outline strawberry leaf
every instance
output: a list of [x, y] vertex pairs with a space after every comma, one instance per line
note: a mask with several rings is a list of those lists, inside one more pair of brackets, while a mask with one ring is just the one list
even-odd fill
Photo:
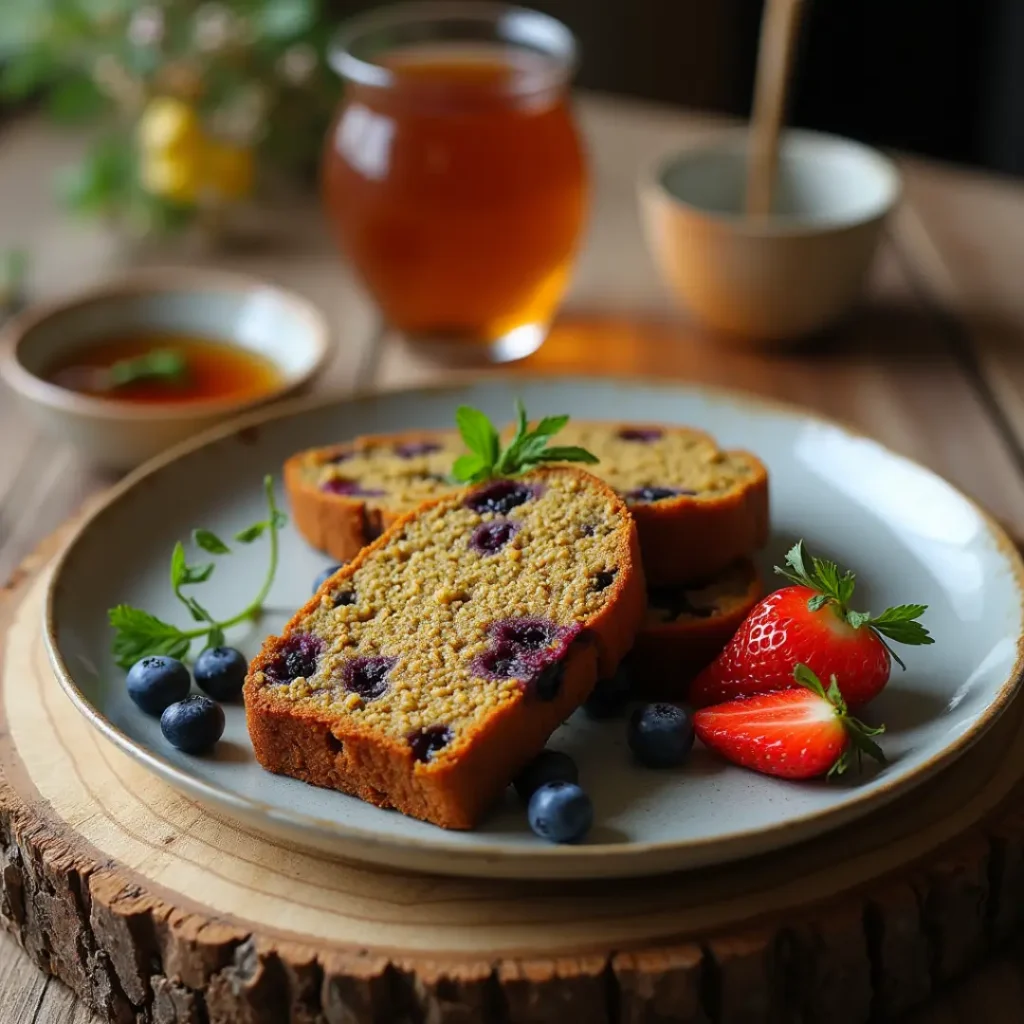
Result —
[[819, 678], [809, 667], [801, 663], [794, 666], [793, 675], [795, 681], [804, 687], [811, 690], [823, 699], [827, 700], [829, 699]]
[[928, 609], [926, 605], [910, 604], [891, 607], [870, 621], [871, 626], [878, 632], [897, 642], [912, 645], [925, 645], [934, 643], [934, 639], [920, 622], [915, 621]]
[[927, 605], [913, 604], [893, 606], [877, 616], [848, 608], [855, 589], [855, 573], [844, 571], [833, 561], [810, 556], [808, 566], [808, 555], [801, 539], [785, 555], [785, 567], [775, 566], [775, 572], [797, 585], [812, 589], [817, 592], [808, 599], [808, 610], [815, 613], [827, 605], [833, 606], [837, 615], [853, 629], [870, 628], [886, 648], [893, 660], [905, 670], [905, 664], [887, 641], [915, 646], [935, 643], [927, 629], [917, 620], [927, 609]]

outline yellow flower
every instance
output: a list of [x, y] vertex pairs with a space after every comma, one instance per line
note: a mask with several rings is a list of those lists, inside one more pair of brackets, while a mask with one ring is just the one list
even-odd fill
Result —
[[172, 97], [156, 97], [147, 104], [138, 124], [138, 140], [143, 151], [168, 156], [173, 152], [191, 152], [199, 148], [203, 141], [202, 131], [196, 110], [187, 103]]
[[225, 200], [237, 200], [247, 197], [252, 191], [254, 172], [254, 161], [251, 149], [238, 145], [216, 141], [208, 140], [205, 146], [203, 166], [203, 187], [217, 198]]
[[219, 202], [238, 200], [251, 194], [254, 176], [254, 157], [250, 148], [209, 138], [204, 131], [194, 107], [172, 97], [159, 97], [150, 101], [138, 124], [141, 184], [149, 193], [189, 206], [203, 199]]
[[190, 205], [194, 203], [198, 195], [200, 183], [200, 166], [197, 158], [199, 151], [192, 154], [183, 153], [173, 154], [143, 150], [140, 163], [140, 177], [143, 188], [151, 194], [185, 205]]

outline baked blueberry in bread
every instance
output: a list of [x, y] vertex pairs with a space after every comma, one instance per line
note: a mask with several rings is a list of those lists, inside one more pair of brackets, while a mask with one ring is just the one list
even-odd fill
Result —
[[[326, 581], [279, 635], [268, 639], [251, 665], [244, 689], [248, 727], [258, 761], [268, 770], [341, 791], [447, 828], [471, 829], [522, 767], [542, 749], [553, 730], [589, 695], [597, 679], [612, 673], [632, 644], [644, 613], [644, 583], [634, 523], [621, 496], [586, 471], [558, 466], [445, 493], [403, 515], [409, 493], [390, 463], [371, 473], [374, 455], [352, 454], [361, 464], [356, 480], [363, 491], [388, 488], [390, 528]], [[412, 456], [424, 471], [434, 470], [431, 451]], [[366, 444], [335, 451], [365, 454]]]

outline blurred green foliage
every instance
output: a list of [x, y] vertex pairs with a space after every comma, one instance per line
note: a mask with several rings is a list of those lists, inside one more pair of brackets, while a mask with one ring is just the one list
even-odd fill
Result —
[[96, 125], [92, 144], [80, 164], [59, 173], [59, 193], [70, 208], [84, 214], [126, 219], [134, 230], [151, 233], [177, 229], [205, 212], [202, 199], [186, 202], [147, 192], [141, 183], [137, 126], [153, 99], [169, 96], [189, 106], [208, 138], [251, 151], [257, 172], [275, 167], [295, 176], [309, 175], [316, 165], [323, 137], [340, 86], [324, 62], [330, 28], [321, 0], [0, 0], [0, 102], [40, 97], [53, 120], [64, 125]]

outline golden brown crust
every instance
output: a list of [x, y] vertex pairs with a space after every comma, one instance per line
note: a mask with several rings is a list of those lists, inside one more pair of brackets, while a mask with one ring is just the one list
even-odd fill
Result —
[[275, 660], [283, 643], [320, 604], [323, 593], [350, 578], [410, 520], [451, 499], [451, 495], [427, 503], [396, 521], [383, 535], [357, 553], [352, 561], [333, 575], [291, 619], [280, 636], [269, 638], [250, 666], [244, 689], [248, 729], [258, 762], [268, 770], [345, 792], [382, 807], [393, 807], [403, 813], [450, 829], [470, 829], [516, 774], [543, 747], [548, 737], [588, 696], [598, 678], [610, 675], [631, 647], [646, 608], [646, 593], [635, 527], [621, 498], [601, 481], [578, 469], [552, 468], [528, 475], [527, 480], [556, 473], [575, 473], [604, 494], [622, 520], [615, 551], [616, 575], [608, 589], [609, 599], [599, 612], [581, 622], [582, 632], [566, 653], [564, 682], [553, 700], [541, 701], [523, 697], [505, 702], [472, 733], [459, 738], [445, 754], [430, 762], [416, 762], [409, 744], [385, 735], [349, 717], [313, 707], [302, 707], [275, 695], [255, 678]]
[[630, 656], [631, 690], [634, 695], [643, 699], [678, 701], [686, 699], [691, 680], [720, 653], [763, 594], [763, 584], [756, 566], [747, 559], [741, 566], [743, 590], [731, 596], [728, 608], [709, 617], [682, 616], [670, 622], [654, 623], [648, 618], [638, 633]]
[[[285, 462], [283, 473], [284, 485], [295, 527], [310, 544], [342, 563], [350, 561], [368, 544], [374, 540], [401, 517], [384, 506], [371, 505], [363, 498], [326, 493], [310, 483], [307, 472], [311, 458], [326, 461], [336, 455], [363, 449], [379, 443], [384, 434], [357, 438], [353, 441], [296, 453]], [[425, 441], [437, 435], [437, 431], [416, 430], [386, 436], [389, 443], [398, 444]]]
[[651, 503], [631, 504], [630, 509], [636, 522], [648, 585], [671, 585], [706, 579], [715, 575], [740, 558], [747, 557], [764, 546], [769, 534], [769, 492], [767, 471], [758, 458], [748, 452], [731, 452], [733, 456], [748, 459], [752, 470], [750, 479], [743, 486], [717, 498], [676, 497]]
[[[710, 578], [738, 559], [749, 556], [767, 542], [769, 526], [769, 494], [767, 470], [758, 458], [749, 452], [731, 451], [728, 456], [746, 461], [752, 472], [739, 486], [718, 497], [682, 495], [653, 502], [633, 502], [629, 507], [636, 521], [647, 580], [651, 585], [670, 585]], [[412, 431], [398, 434], [361, 437], [349, 443], [297, 453], [284, 464], [284, 482], [296, 527], [309, 543], [339, 561], [348, 561], [399, 517], [382, 503], [367, 503], [364, 499], [325, 493], [311, 483], [307, 470], [309, 460], [383, 444], [399, 444], [427, 440], [443, 433], [436, 431]], [[626, 428], [641, 429], [682, 430], [713, 443], [713, 439], [703, 431], [660, 424], [604, 423], [574, 423], [575, 429], [604, 428], [614, 432]]]

